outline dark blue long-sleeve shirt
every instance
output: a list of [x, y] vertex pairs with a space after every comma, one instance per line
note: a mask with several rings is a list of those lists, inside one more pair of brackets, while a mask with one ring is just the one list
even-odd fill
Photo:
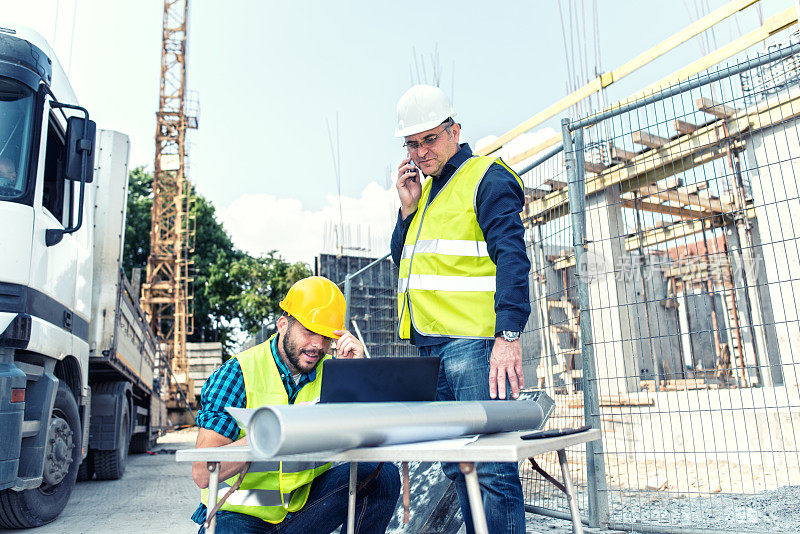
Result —
[[[490, 166], [478, 188], [476, 200], [478, 224], [483, 232], [490, 258], [497, 266], [496, 279], [495, 304], [496, 321], [495, 332], [506, 330], [517, 331], [523, 330], [530, 314], [528, 283], [530, 264], [525, 248], [523, 224], [519, 215], [524, 206], [524, 194], [514, 176], [501, 165], [495, 163]], [[433, 200], [458, 167], [473, 154], [466, 142], [460, 149], [445, 165], [440, 176], [433, 178], [429, 201]], [[414, 215], [410, 215], [404, 220], [399, 211], [398, 220], [391, 239], [391, 252], [394, 263], [399, 265], [406, 234]], [[418, 346], [429, 346], [446, 342], [451, 338], [422, 335], [411, 325], [411, 342]]]

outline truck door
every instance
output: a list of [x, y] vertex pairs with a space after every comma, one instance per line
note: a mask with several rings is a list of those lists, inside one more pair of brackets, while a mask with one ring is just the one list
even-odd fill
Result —
[[31, 266], [31, 286], [52, 298], [65, 309], [60, 309], [57, 314], [62, 323], [62, 331], [65, 336], [60, 336], [59, 351], [63, 354], [73, 354], [72, 337], [69, 333], [77, 321], [86, 321], [75, 316], [75, 300], [77, 252], [75, 236], [66, 233], [60, 243], [49, 247], [45, 243], [46, 229], [63, 229], [69, 227], [77, 213], [75, 207], [75, 183], [65, 179], [63, 161], [65, 157], [65, 122], [58, 111], [45, 112], [43, 143], [40, 149], [39, 177], [34, 204], [34, 215], [33, 256]]

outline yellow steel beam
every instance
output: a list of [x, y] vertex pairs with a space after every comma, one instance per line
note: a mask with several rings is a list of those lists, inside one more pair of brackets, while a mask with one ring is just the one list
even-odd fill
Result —
[[693, 62], [615, 104], [607, 109], [614, 109], [687, 79], [691, 76], [705, 70], [738, 53], [766, 39], [770, 36], [796, 23], [799, 15], [793, 6], [766, 20], [763, 26], [745, 35]]
[[731, 212], [733, 209], [732, 205], [719, 199], [711, 198], [704, 198], [696, 194], [688, 194], [672, 190], [664, 190], [655, 185], [648, 185], [638, 189], [641, 194], [650, 197], [655, 197], [663, 200], [676, 202], [685, 205], [698, 206], [714, 212], [721, 213]]
[[[766, 20], [763, 26], [751, 32], [686, 66], [605, 109], [603, 112], [615, 109], [686, 79], [740, 52], [797, 22], [798, 18], [796, 10], [791, 7]], [[509, 159], [508, 163], [512, 165], [529, 157], [546, 148], [554, 145], [561, 141], [561, 135], [559, 134], [527, 151]]]
[[639, 248], [641, 240], [641, 247], [646, 248], [658, 244], [683, 238], [688, 237], [700, 232], [704, 229], [710, 229], [715, 226], [710, 218], [697, 220], [685, 221], [659, 228], [648, 229], [644, 231], [639, 235], [633, 235], [625, 239], [625, 247], [627, 251], [635, 250]]
[[562, 138], [560, 134], [558, 134], [526, 151], [509, 158], [508, 163], [510, 166], [534, 155], [561, 142]]
[[[718, 218], [709, 217], [676, 222], [662, 227], [645, 229], [641, 234], [642, 246], [644, 248], [683, 238], [687, 238], [701, 232], [705, 226], [706, 230], [724, 226]], [[574, 266], [574, 254], [557, 258], [553, 264], [553, 269], [558, 270]], [[639, 236], [632, 235], [625, 238], [625, 251], [639, 250]], [[749, 208], [744, 211], [748, 219], [755, 219], [755, 212], [754, 208]], [[627, 203], [634, 204], [630, 201], [622, 201], [628, 208]]]
[[758, 2], [760, 0], [734, 0], [693, 23], [687, 27], [637, 56], [613, 71], [602, 74], [582, 87], [553, 104], [501, 136], [497, 140], [476, 152], [482, 156], [494, 152], [511, 140], [578, 102], [621, 79], [693, 37], [701, 33], [716, 24]]
[[721, 258], [716, 258], [710, 265], [704, 260], [700, 260], [697, 258], [692, 258], [693, 261], [681, 264], [668, 268], [662, 270], [664, 277], [668, 278], [673, 277], [678, 277], [684, 279], [689, 279], [708, 276], [709, 270], [712, 275], [721, 276], [725, 276], [730, 266], [729, 262], [725, 259]]
[[575, 258], [573, 254], [573, 256], [568, 256], [562, 257], [556, 260], [553, 265], [553, 270], [559, 270], [574, 266], [575, 262]]
[[[715, 150], [720, 138], [715, 128], [708, 126], [693, 134], [681, 137], [658, 149], [650, 150], [639, 155], [629, 162], [615, 165], [603, 173], [586, 180], [585, 192], [587, 196], [604, 190], [615, 185], [620, 185], [620, 193], [624, 193], [681, 173], [696, 166], [701, 162], [706, 162], [724, 155], [723, 150]], [[542, 198], [529, 203], [525, 218], [539, 218], [543, 220], [549, 220], [565, 215], [568, 207], [568, 191], [558, 190]]]
[[[639, 209], [643, 211], [652, 212], [661, 215], [669, 215], [676, 216], [684, 220], [690, 220], [705, 217], [711, 215], [707, 212], [688, 208], [669, 206], [662, 204], [658, 204], [645, 201], [639, 201]], [[636, 202], [632, 200], [621, 200], [621, 206], [629, 208], [636, 209]]]

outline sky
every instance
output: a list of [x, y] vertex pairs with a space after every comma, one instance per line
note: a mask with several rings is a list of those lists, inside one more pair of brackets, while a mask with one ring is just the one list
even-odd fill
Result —
[[[187, 86], [200, 99], [199, 128], [190, 134], [190, 181], [216, 207], [218, 216], [237, 246], [255, 255], [274, 250], [290, 261], [312, 262], [317, 253], [333, 251], [337, 223], [344, 222], [350, 245], [369, 246], [376, 257], [388, 252], [388, 240], [398, 212], [393, 173], [405, 154], [401, 140], [393, 137], [396, 101], [415, 81], [432, 82], [437, 71], [441, 87], [452, 96], [463, 139], [471, 143], [504, 133], [567, 94], [568, 73], [562, 19], [569, 49], [580, 50], [594, 41], [590, 16], [593, 0], [515, 0], [488, 2], [442, 0], [428, 3], [359, 1], [194, 0], [190, 2]], [[77, 96], [101, 128], [118, 130], [131, 136], [131, 165], [153, 169], [155, 114], [158, 101], [163, 0], [0, 0], [0, 24], [22, 24], [37, 30], [50, 42], [71, 80]], [[696, 16], [699, 4], [716, 10], [725, 0], [597, 0], [599, 54], [590, 49], [585, 70], [591, 72], [598, 61], [601, 71], [609, 71], [688, 25]], [[692, 40], [608, 89], [608, 100], [621, 99], [704, 54], [703, 46], [721, 45], [758, 26], [758, 8], [752, 7], [716, 27], [713, 34]], [[762, 0], [761, 13], [765, 18], [794, 5], [793, 0]], [[532, 138], [546, 138], [564, 112], [532, 132]], [[584, 17], [586, 33], [574, 21]]]

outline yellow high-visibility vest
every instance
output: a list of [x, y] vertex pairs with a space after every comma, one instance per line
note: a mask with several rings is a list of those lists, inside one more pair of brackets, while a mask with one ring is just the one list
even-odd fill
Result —
[[[271, 523], [280, 523], [288, 513], [300, 510], [306, 503], [310, 490], [311, 482], [330, 468], [331, 463], [311, 462], [256, 462], [251, 465], [240, 487], [230, 495], [220, 509], [254, 516]], [[289, 401], [272, 353], [272, 340], [276, 334], [267, 341], [236, 356], [243, 374], [248, 408], [257, 408], [264, 405], [288, 405]], [[315, 379], [303, 387], [298, 394], [295, 402], [315, 400], [320, 394], [324, 359], [317, 367]], [[238, 475], [224, 481], [219, 487], [220, 495], [224, 495], [236, 482]], [[208, 489], [202, 489], [201, 494], [202, 502], [208, 506]], [[245, 435], [244, 430], [240, 430], [239, 438]]]
[[502, 164], [515, 178], [522, 189], [522, 180], [501, 159], [487, 156], [473, 156], [465, 161], [455, 172], [432, 201], [428, 202], [433, 179], [428, 179], [423, 185], [417, 211], [408, 229], [399, 267], [398, 296], [399, 334], [402, 339], [409, 339], [412, 322], [415, 329], [423, 335], [463, 338], [493, 338], [495, 333], [494, 295], [496, 287], [496, 266], [490, 258], [483, 233], [478, 223], [476, 202], [477, 190], [489, 167], [494, 163]]

